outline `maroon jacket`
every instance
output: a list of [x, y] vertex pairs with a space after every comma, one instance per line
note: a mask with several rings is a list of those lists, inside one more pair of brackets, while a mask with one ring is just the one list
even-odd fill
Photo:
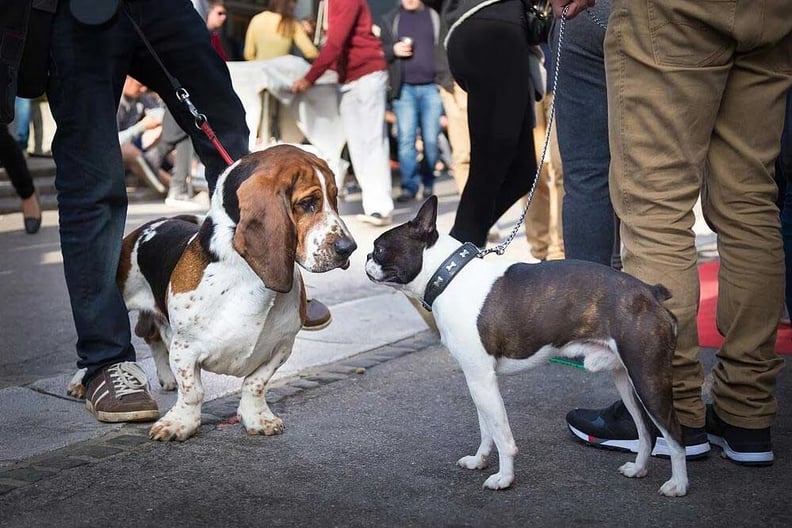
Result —
[[373, 72], [385, 70], [387, 67], [380, 40], [372, 32], [372, 16], [366, 0], [328, 0], [328, 21], [327, 39], [319, 54], [305, 78], [312, 83], [328, 69], [333, 69], [338, 72], [340, 84], [351, 82]]

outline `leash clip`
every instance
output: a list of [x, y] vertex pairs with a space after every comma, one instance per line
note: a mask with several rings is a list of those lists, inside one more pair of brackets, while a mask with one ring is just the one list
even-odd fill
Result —
[[197, 129], [202, 129], [207, 120], [205, 114], [199, 112], [190, 99], [190, 93], [183, 87], [181, 87], [176, 90], [176, 96], [179, 101], [185, 105], [190, 113], [194, 118], [194, 123]]

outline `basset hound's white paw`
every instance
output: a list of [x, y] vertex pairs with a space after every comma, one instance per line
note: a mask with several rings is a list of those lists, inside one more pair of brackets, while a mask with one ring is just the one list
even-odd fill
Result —
[[163, 417], [154, 424], [150, 430], [149, 435], [150, 439], [160, 441], [184, 441], [191, 437], [197, 431], [200, 424], [200, 414], [198, 414], [198, 420], [172, 409]]
[[259, 435], [272, 436], [281, 434], [285, 431], [285, 426], [281, 418], [274, 416], [270, 418], [263, 415], [259, 415], [251, 419], [247, 419], [240, 415], [239, 417], [248, 434], [253, 435]]
[[85, 399], [86, 393], [86, 387], [82, 383], [82, 381], [86, 372], [86, 368], [83, 368], [78, 370], [72, 378], [67, 386], [67, 395], [79, 399]]

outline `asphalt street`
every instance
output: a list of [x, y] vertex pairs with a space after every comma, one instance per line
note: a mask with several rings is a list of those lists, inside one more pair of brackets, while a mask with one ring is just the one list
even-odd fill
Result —
[[[40, 480], [0, 496], [0, 527], [55, 526], [361, 526], [792, 526], [792, 510], [787, 497], [792, 485], [791, 413], [789, 406], [782, 406], [774, 432], [776, 463], [770, 468], [741, 468], [716, 455], [688, 464], [691, 488], [687, 497], [673, 499], [659, 496], [656, 491], [670, 474], [670, 462], [652, 458], [647, 478], [627, 480], [616, 468], [630, 458], [628, 454], [589, 448], [575, 441], [565, 429], [564, 412], [578, 405], [610, 404], [616, 393], [607, 376], [554, 364], [502, 379], [501, 386], [520, 453], [515, 462], [516, 481], [512, 489], [496, 492], [482, 489], [482, 483], [491, 470], [471, 471], [454, 466], [457, 459], [476, 450], [478, 438], [476, 415], [461, 372], [433, 335], [426, 331], [419, 339], [356, 356], [327, 367], [292, 396], [287, 386], [275, 390], [273, 410], [285, 420], [286, 432], [278, 437], [251, 437], [232, 419], [238, 396], [222, 398], [208, 406], [200, 434], [184, 443], [157, 443], [146, 440], [146, 427], [131, 425], [104, 437], [71, 446], [27, 467], [30, 475], [38, 468]], [[780, 398], [790, 394], [788, 375], [780, 379]], [[705, 353], [706, 363], [712, 364], [712, 351]]]

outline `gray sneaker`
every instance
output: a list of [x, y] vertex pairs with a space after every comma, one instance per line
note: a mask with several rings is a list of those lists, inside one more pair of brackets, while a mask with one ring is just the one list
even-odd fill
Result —
[[135, 362], [121, 362], [102, 368], [89, 382], [86, 395], [86, 408], [96, 417], [98, 421], [114, 423], [121, 422], [139, 422], [152, 421], [159, 418], [159, 410], [156, 402], [150, 395], [148, 391], [148, 380], [146, 374]]

